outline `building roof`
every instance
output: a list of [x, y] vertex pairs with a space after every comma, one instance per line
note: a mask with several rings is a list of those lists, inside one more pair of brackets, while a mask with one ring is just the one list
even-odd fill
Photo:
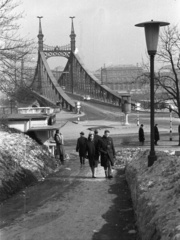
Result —
[[53, 125], [42, 126], [34, 127], [29, 128], [27, 132], [36, 131], [52, 130], [57, 130], [61, 128], [61, 125], [57, 124], [55, 124]]
[[47, 119], [45, 118], [49, 117], [49, 115], [43, 114], [12, 114], [7, 117], [9, 121], [10, 120], [23, 120], [36, 119], [34, 120], [39, 119]]
[[129, 69], [136, 70], [141, 70], [142, 72], [142, 67], [137, 65], [128, 64], [124, 65], [126, 64], [122, 65], [115, 65], [105, 66], [102, 68], [96, 70], [95, 73], [100, 72], [102, 71], [100, 70], [105, 70], [109, 71], [109, 70], [113, 71], [126, 70], [131, 70]]

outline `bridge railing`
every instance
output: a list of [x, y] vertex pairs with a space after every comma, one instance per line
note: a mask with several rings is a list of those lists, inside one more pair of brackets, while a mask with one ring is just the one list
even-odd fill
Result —
[[43, 52], [49, 51], [53, 52], [54, 51], [71, 51], [71, 47], [70, 44], [69, 44], [62, 46], [50, 46], [43, 44]]

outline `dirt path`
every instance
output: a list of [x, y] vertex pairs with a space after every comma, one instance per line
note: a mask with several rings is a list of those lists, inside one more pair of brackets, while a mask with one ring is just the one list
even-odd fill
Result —
[[105, 179], [103, 170], [99, 165], [96, 179], [91, 178], [91, 174], [87, 161], [84, 167], [80, 170], [78, 157], [74, 154], [74, 159], [68, 160], [59, 171], [48, 177], [45, 181], [41, 182], [37, 185], [28, 188], [5, 202], [1, 207], [1, 221], [0, 240], [73, 240], [133, 240], [137, 239], [131, 199], [123, 171], [122, 169], [115, 167], [113, 180]]

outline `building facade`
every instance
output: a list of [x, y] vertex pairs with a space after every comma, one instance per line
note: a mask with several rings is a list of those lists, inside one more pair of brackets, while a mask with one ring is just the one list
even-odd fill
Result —
[[143, 72], [142, 68], [137, 66], [131, 65], [118, 65], [116, 66], [104, 67], [96, 71], [94, 74], [101, 82], [103, 84], [107, 86], [113, 90], [119, 92], [119, 93], [123, 92], [127, 92], [129, 93], [140, 90], [141, 88], [140, 83], [141, 82], [137, 80], [141, 75], [142, 77]]

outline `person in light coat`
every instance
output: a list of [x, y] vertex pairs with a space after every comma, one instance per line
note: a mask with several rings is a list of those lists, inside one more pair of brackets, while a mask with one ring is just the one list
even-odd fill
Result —
[[64, 138], [62, 134], [62, 133], [59, 132], [59, 130], [56, 130], [56, 132], [54, 136], [54, 139], [56, 143], [56, 146], [57, 154], [59, 157], [61, 164], [64, 164], [65, 155], [64, 144]]

